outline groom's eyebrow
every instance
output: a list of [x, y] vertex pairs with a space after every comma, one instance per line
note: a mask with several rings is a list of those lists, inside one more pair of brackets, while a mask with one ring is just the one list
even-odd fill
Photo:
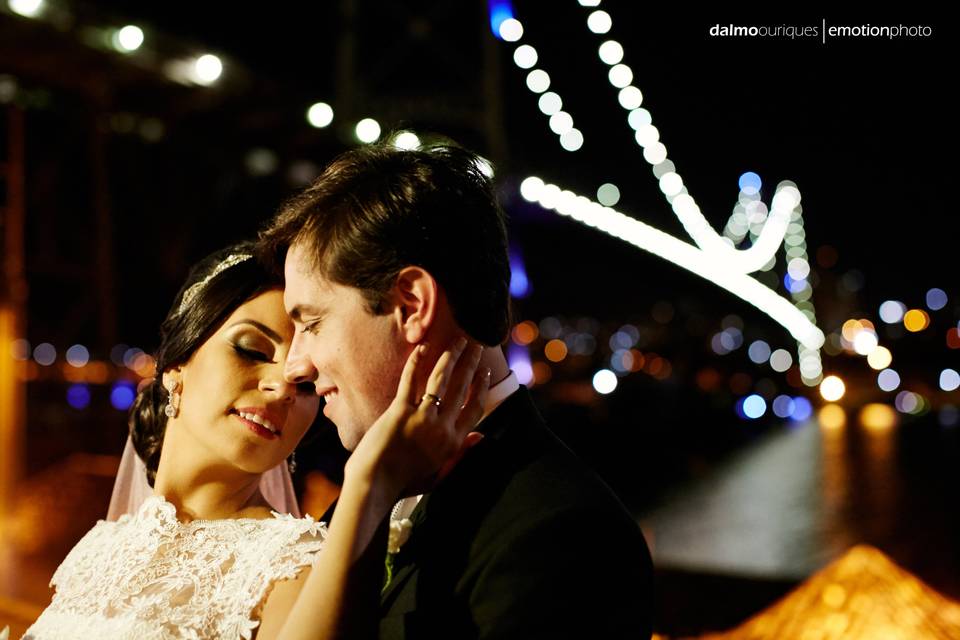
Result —
[[294, 306], [289, 315], [293, 321], [300, 322], [304, 316], [323, 316], [323, 310], [317, 307], [309, 305], [299, 304]]

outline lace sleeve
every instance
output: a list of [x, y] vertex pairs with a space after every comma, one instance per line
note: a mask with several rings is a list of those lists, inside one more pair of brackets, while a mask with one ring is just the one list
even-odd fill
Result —
[[271, 533], [270, 540], [265, 542], [260, 562], [256, 563], [257, 568], [252, 577], [252, 588], [248, 593], [248, 599], [245, 608], [249, 615], [243, 627], [237, 629], [238, 635], [246, 640], [250, 639], [253, 629], [257, 627], [262, 609], [274, 585], [280, 581], [295, 578], [303, 568], [312, 565], [323, 546], [327, 533], [326, 525], [315, 521], [308, 516], [299, 519], [287, 514], [275, 514], [274, 527], [270, 527]]
[[109, 533], [109, 529], [114, 525], [100, 519], [70, 551], [54, 573], [50, 581], [49, 586], [58, 590], [68, 590], [73, 580], [77, 579], [80, 572], [77, 571], [78, 565], [91, 555], [92, 550], [102, 550], [109, 547], [105, 540]]

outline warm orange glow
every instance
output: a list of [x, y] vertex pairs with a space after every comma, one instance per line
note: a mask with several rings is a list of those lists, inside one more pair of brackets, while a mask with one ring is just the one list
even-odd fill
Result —
[[929, 326], [930, 320], [929, 315], [924, 311], [920, 309], [911, 309], [904, 314], [903, 321], [905, 328], [911, 332], [918, 332], [924, 330]]
[[91, 383], [96, 384], [103, 384], [107, 381], [109, 374], [109, 370], [107, 364], [101, 361], [92, 361], [85, 367], [87, 380]]
[[859, 416], [859, 420], [862, 425], [867, 428], [874, 431], [885, 431], [897, 425], [899, 421], [899, 417], [894, 408], [882, 403], [872, 403], [864, 406], [861, 410]]
[[642, 370], [645, 364], [645, 360], [644, 356], [641, 352], [636, 349], [631, 349], [630, 354], [632, 358], [631, 361], [631, 365], [630, 369], [634, 372]]
[[667, 360], [661, 358], [661, 365], [656, 372], [652, 374], [656, 379], [660, 380], [664, 380], [670, 377], [672, 371], [672, 367], [671, 363]]
[[852, 343], [857, 335], [863, 328], [863, 326], [859, 320], [853, 319], [849, 319], [843, 324], [841, 333], [842, 333], [843, 338]]
[[648, 360], [645, 366], [645, 371], [650, 375], [656, 377], [661, 371], [665, 363], [664, 359], [656, 355]]
[[858, 545], [810, 578], [780, 601], [736, 628], [726, 632], [701, 636], [701, 640], [743, 640], [755, 638], [774, 638], [778, 640], [872, 640], [876, 638], [895, 640], [937, 640], [960, 637], [960, 604], [943, 596], [895, 564], [881, 552], [873, 547]]
[[154, 358], [148, 354], [140, 354], [135, 358], [132, 369], [142, 378], [153, 377], [156, 375], [156, 363]]
[[553, 339], [546, 344], [544, 348], [544, 352], [547, 359], [553, 362], [560, 362], [567, 356], [568, 350], [566, 344], [561, 339]]
[[535, 362], [532, 366], [535, 384], [543, 384], [549, 381], [552, 377], [552, 370], [550, 366], [543, 362]]
[[696, 383], [703, 391], [713, 391], [720, 385], [720, 375], [715, 369], [709, 368], [703, 368], [696, 375]]
[[818, 411], [818, 419], [821, 427], [830, 430], [842, 428], [846, 423], [846, 414], [844, 410], [841, 406], [834, 404], [826, 404]]
[[525, 321], [516, 325], [513, 330], [512, 334], [514, 342], [519, 345], [528, 345], [534, 341], [539, 336], [539, 329], [537, 325], [531, 321]]
[[953, 349], [960, 349], [960, 329], [956, 328], [951, 328], [953, 329], [948, 330], [946, 337], [946, 341], [948, 348]]

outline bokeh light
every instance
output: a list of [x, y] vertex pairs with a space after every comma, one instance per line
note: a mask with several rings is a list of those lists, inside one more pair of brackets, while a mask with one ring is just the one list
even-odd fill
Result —
[[925, 300], [927, 307], [932, 311], [936, 311], [941, 309], [946, 306], [948, 299], [947, 294], [942, 289], [936, 288], [931, 288], [926, 292]]
[[895, 390], [900, 386], [901, 380], [897, 371], [888, 368], [882, 371], [878, 374], [877, 382], [878, 386], [881, 390], [889, 392]]
[[767, 406], [763, 397], [757, 394], [751, 394], [738, 402], [738, 413], [743, 417], [749, 419], [756, 419], [761, 417], [765, 414]]
[[410, 131], [402, 131], [395, 136], [393, 140], [393, 145], [398, 148], [404, 150], [414, 150], [420, 147], [420, 139], [416, 134]]
[[566, 358], [568, 351], [567, 345], [563, 340], [557, 339], [551, 339], [544, 347], [544, 354], [546, 358], [552, 362], [559, 362]]
[[598, 10], [591, 13], [588, 17], [587, 21], [588, 29], [595, 34], [603, 34], [608, 32], [612, 25], [612, 20], [610, 16], [606, 11]]
[[513, 330], [512, 335], [514, 342], [520, 345], [528, 345], [538, 337], [539, 331], [537, 324], [531, 321], [525, 321], [516, 325]]
[[514, 61], [517, 66], [523, 69], [528, 69], [534, 67], [538, 60], [538, 55], [536, 49], [528, 44], [518, 46], [514, 53]]
[[550, 87], [550, 78], [546, 71], [539, 69], [534, 69], [527, 74], [526, 83], [530, 90], [536, 93], [543, 93]]
[[798, 396], [793, 398], [794, 403], [791, 418], [795, 421], [804, 421], [809, 419], [813, 413], [813, 407], [810, 401], [806, 398], [802, 396]]
[[883, 370], [890, 366], [892, 362], [892, 353], [885, 347], [879, 346], [872, 350], [867, 357], [868, 365], [875, 370]]
[[119, 51], [125, 52], [129, 53], [138, 50], [144, 42], [144, 32], [137, 25], [126, 25], [115, 32], [113, 38], [114, 47]]
[[772, 404], [772, 411], [777, 417], [784, 418], [788, 418], [792, 416], [795, 408], [795, 402], [789, 395], [780, 395], [775, 398]]
[[57, 356], [55, 347], [52, 344], [44, 342], [37, 345], [33, 351], [33, 358], [39, 365], [48, 366], [55, 362]]
[[764, 340], [756, 340], [749, 345], [748, 350], [748, 356], [753, 363], [760, 364], [767, 362], [771, 354], [770, 346]]
[[911, 332], [920, 332], [928, 327], [930, 321], [929, 316], [925, 311], [918, 309], [911, 309], [904, 314], [903, 323], [906, 329]]
[[14, 360], [23, 361], [30, 359], [31, 350], [29, 341], [23, 338], [12, 341], [11, 346], [11, 354]]
[[194, 62], [193, 67], [195, 79], [199, 84], [208, 85], [212, 84], [218, 80], [222, 74], [223, 68], [222, 62], [218, 56], [211, 54], [205, 54], [198, 57]]
[[955, 369], [948, 368], [941, 371], [939, 378], [939, 386], [943, 391], [950, 392], [960, 388], [960, 375]]
[[500, 23], [499, 29], [498, 29], [500, 37], [507, 42], [514, 42], [520, 40], [523, 34], [523, 26], [516, 18], [508, 18]]
[[85, 346], [78, 344], [69, 347], [66, 353], [66, 361], [74, 367], [84, 367], [89, 361], [89, 351]]
[[551, 116], [558, 112], [562, 109], [562, 99], [557, 93], [548, 91], [541, 95], [538, 101], [538, 106], [541, 112], [547, 116]]
[[135, 388], [133, 384], [127, 381], [119, 381], [113, 385], [110, 395], [110, 400], [113, 407], [118, 410], [123, 411], [129, 410], [135, 398]]
[[901, 302], [894, 300], [887, 300], [880, 305], [879, 310], [879, 314], [882, 321], [888, 324], [895, 324], [901, 322], [908, 307]]
[[619, 201], [621, 196], [619, 188], [615, 184], [609, 183], [604, 183], [597, 189], [597, 199], [602, 205], [611, 207], [616, 205]]
[[616, 389], [618, 382], [616, 374], [608, 369], [603, 369], [595, 373], [592, 382], [594, 389], [599, 393], [605, 395], [611, 393]]
[[864, 426], [872, 430], [887, 430], [897, 425], [900, 420], [895, 410], [886, 404], [880, 403], [871, 403], [866, 405], [860, 410], [859, 417], [859, 422]]
[[601, 44], [598, 50], [598, 53], [601, 60], [608, 65], [615, 65], [621, 62], [624, 55], [624, 51], [622, 45], [618, 42], [614, 40], [608, 40]]
[[829, 402], [834, 402], [842, 398], [845, 393], [845, 385], [839, 376], [831, 375], [824, 378], [819, 387], [819, 390], [822, 397]]
[[776, 349], [771, 355], [769, 360], [771, 368], [775, 371], [780, 372], [784, 372], [788, 370], [792, 364], [793, 360], [791, 353], [784, 349]]
[[68, 387], [66, 396], [68, 404], [75, 409], [81, 410], [89, 406], [91, 399], [91, 394], [89, 388], [86, 384], [73, 384]]
[[843, 408], [836, 404], [828, 404], [821, 407], [817, 415], [820, 425], [824, 428], [830, 430], [841, 428], [846, 424], [846, 414]]
[[332, 123], [334, 116], [333, 108], [328, 104], [324, 102], [317, 102], [310, 106], [307, 112], [307, 119], [310, 125], [316, 128], [322, 128], [326, 127]]
[[379, 139], [381, 132], [381, 126], [374, 118], [364, 118], [358, 122], [355, 128], [355, 134], [358, 140], [364, 143], [372, 143]]

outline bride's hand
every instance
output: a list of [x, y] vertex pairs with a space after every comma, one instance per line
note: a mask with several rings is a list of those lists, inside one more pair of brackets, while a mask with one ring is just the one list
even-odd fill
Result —
[[418, 345], [411, 353], [402, 372], [396, 396], [391, 404], [366, 433], [347, 462], [346, 473], [364, 473], [390, 494], [404, 494], [421, 493], [433, 483], [442, 467], [447, 470], [460, 451], [468, 434], [482, 417], [490, 381], [490, 369], [478, 370], [482, 347], [477, 344], [467, 345], [466, 339], [460, 338], [455, 345], [443, 352], [427, 379], [424, 395], [419, 395], [417, 382], [424, 374], [417, 370], [424, 365], [426, 345]]

